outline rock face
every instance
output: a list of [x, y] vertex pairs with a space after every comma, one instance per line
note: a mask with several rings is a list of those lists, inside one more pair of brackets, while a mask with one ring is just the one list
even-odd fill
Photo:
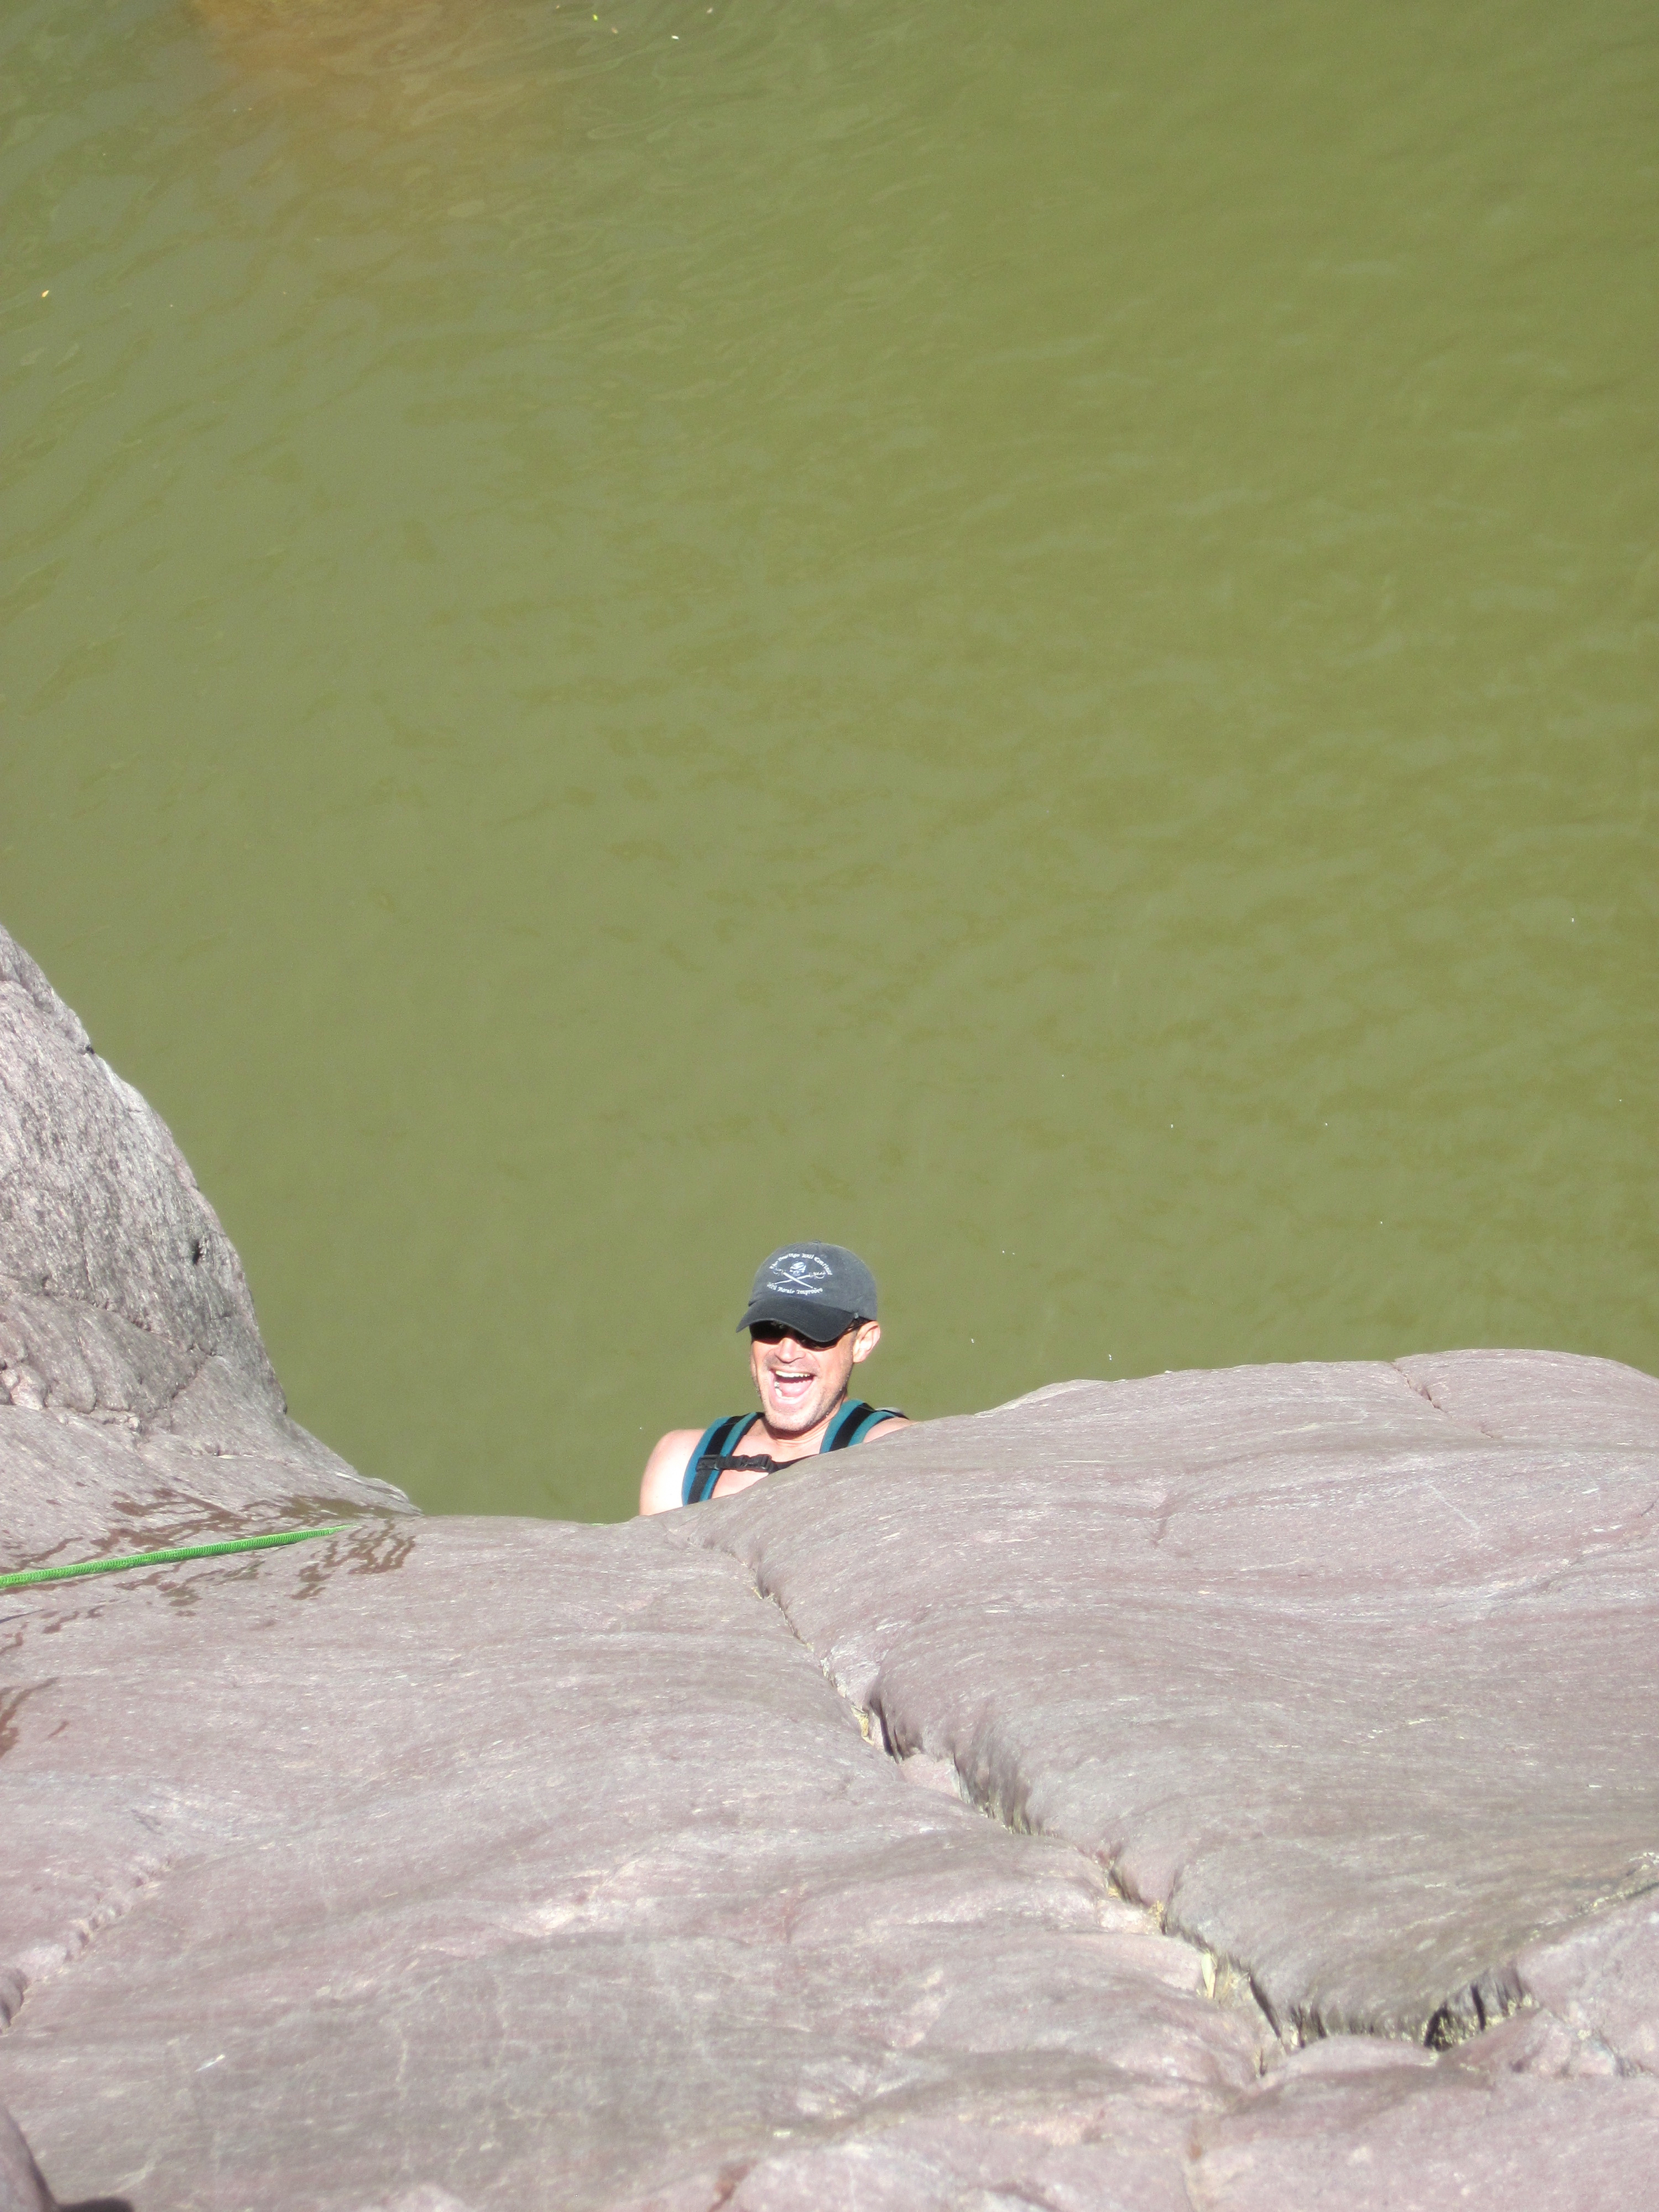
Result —
[[190, 1541], [353, 1513], [412, 1510], [398, 1492], [360, 1476], [288, 1419], [282, 1391], [263, 1347], [239, 1259], [159, 1116], [95, 1054], [82, 1024], [56, 995], [36, 963], [0, 929], [0, 1560], [13, 1567]]
[[[741, 1558], [854, 1702], [878, 1716], [890, 1749], [950, 1761], [976, 1802], [1012, 1826], [1066, 1837], [1182, 1934], [1245, 1971], [1275, 2028], [1299, 2038], [1352, 2030], [1445, 2045], [1516, 2008], [1518, 1954], [1544, 1934], [1659, 1891], [1659, 1384], [1627, 1369], [1560, 1355], [1475, 1352], [1382, 1364], [1305, 1366], [1060, 1386], [990, 1414], [942, 1422], [854, 1463], [836, 1483], [772, 1480], [749, 1507], [687, 1516], [696, 1538]], [[914, 1533], [948, 1487], [949, 1510], [917, 1574]]]
[[289, 1424], [234, 1255], [159, 1121], [102, 1066], [33, 965], [0, 939], [1, 1569], [174, 1537], [345, 1520], [345, 1534], [301, 1547], [0, 1594], [0, 2212], [122, 2199], [141, 2212], [476, 2212], [1048, 2207], [1055, 2212], [1439, 2206], [1479, 2197], [1563, 2212], [1651, 2206], [1659, 2140], [1659, 1759], [1650, 1680], [1659, 1641], [1659, 1382], [1602, 1362], [1509, 1352], [1064, 1385], [984, 1415], [928, 1425], [713, 1505], [620, 1528], [420, 1517]]

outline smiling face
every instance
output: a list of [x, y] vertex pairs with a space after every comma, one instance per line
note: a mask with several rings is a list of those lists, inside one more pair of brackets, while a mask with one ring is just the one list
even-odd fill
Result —
[[861, 1322], [830, 1345], [814, 1346], [783, 1332], [781, 1324], [759, 1324], [751, 1329], [750, 1365], [766, 1427], [778, 1437], [801, 1437], [829, 1419], [845, 1396], [853, 1367], [871, 1355], [880, 1338], [880, 1327], [876, 1322]]

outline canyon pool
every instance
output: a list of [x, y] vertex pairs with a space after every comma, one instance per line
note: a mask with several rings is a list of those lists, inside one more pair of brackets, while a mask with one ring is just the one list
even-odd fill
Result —
[[296, 1417], [428, 1507], [611, 1518], [629, 1512], [650, 1439], [749, 1402], [736, 1318], [764, 1251], [808, 1237], [853, 1244], [879, 1275], [887, 1334], [867, 1389], [921, 1417], [978, 1407], [1063, 1377], [1488, 1345], [1556, 1346], [1659, 1367], [1654, 809], [1659, 611], [1659, 16], [1628, 0], [1469, 5], [803, 0], [12, 0], [0, 25], [2, 918], [171, 1125], [240, 1249]]

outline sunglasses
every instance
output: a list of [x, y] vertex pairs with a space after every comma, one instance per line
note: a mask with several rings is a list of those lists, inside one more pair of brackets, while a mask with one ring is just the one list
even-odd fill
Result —
[[750, 1325], [750, 1334], [753, 1342], [769, 1345], [775, 1345], [788, 1338], [812, 1349], [823, 1349], [841, 1340], [840, 1335], [825, 1340], [809, 1336], [799, 1328], [791, 1328], [777, 1323], [765, 1322]]

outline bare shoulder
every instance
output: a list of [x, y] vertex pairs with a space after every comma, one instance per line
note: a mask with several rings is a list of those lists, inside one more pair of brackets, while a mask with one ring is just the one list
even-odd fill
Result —
[[699, 1429], [677, 1429], [662, 1435], [650, 1454], [641, 1480], [639, 1511], [643, 1516], [680, 1506], [684, 1473], [691, 1452], [703, 1432]]
[[897, 1433], [914, 1425], [906, 1416], [896, 1415], [890, 1419], [881, 1422], [869, 1431], [862, 1442], [872, 1443]]

